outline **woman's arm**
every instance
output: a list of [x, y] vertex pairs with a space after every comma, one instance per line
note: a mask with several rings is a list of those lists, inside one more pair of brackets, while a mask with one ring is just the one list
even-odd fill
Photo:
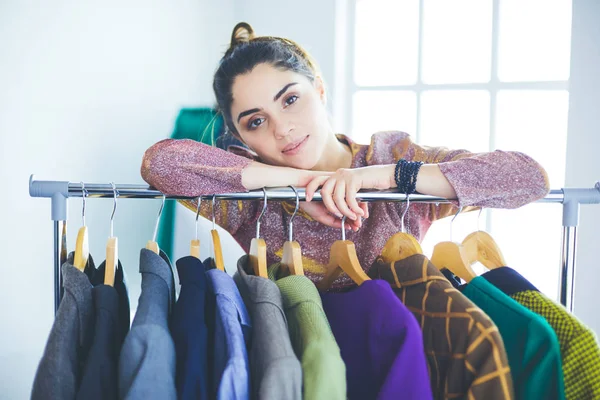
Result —
[[290, 168], [273, 166], [261, 163], [251, 158], [242, 156], [192, 140], [184, 139], [165, 139], [155, 144], [145, 152], [142, 163], [141, 172], [143, 179], [153, 187], [166, 194], [192, 197], [230, 192], [242, 192], [260, 188], [292, 185], [303, 187], [313, 176], [329, 174]]
[[[144, 154], [141, 169], [141, 175], [148, 184], [166, 194], [191, 197], [232, 192], [239, 192], [266, 187], [294, 185], [302, 187], [317, 173], [289, 168], [270, 166], [253, 160], [249, 152], [243, 156], [198, 142], [186, 139], [165, 139], [151, 146]], [[215, 201], [215, 222], [233, 235], [243, 224], [256, 217], [260, 211], [259, 201]], [[202, 201], [200, 215], [208, 219], [212, 219], [212, 207], [210, 201]], [[183, 200], [179, 202], [195, 213], [197, 209], [197, 200]], [[324, 222], [328, 215], [324, 214], [315, 218]]]
[[352, 219], [363, 216], [355, 200], [356, 192], [361, 189], [386, 189], [395, 187], [394, 174], [395, 162], [402, 158], [411, 161], [420, 161], [425, 162], [418, 173], [416, 190], [420, 193], [454, 199], [450, 204], [443, 204], [438, 207], [432, 206], [430, 218], [434, 220], [456, 213], [457, 207], [465, 207], [462, 211], [469, 211], [478, 207], [503, 208], [517, 208], [543, 197], [549, 190], [547, 174], [541, 165], [530, 157], [520, 152], [499, 150], [485, 153], [471, 153], [465, 150], [452, 150], [442, 147], [429, 147], [417, 145], [411, 141], [409, 135], [401, 132], [383, 132], [373, 136], [370, 152], [368, 156], [369, 167], [338, 170], [334, 175], [314, 178], [307, 186], [307, 195], [309, 199], [320, 186], [323, 202], [329, 211], [339, 216], [345, 215]]

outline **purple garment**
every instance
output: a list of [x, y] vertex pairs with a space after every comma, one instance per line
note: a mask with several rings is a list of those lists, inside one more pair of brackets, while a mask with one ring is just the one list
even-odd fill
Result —
[[400, 301], [387, 282], [380, 280], [370, 280], [353, 290], [341, 293], [321, 293], [323, 306], [346, 366], [349, 399], [432, 399], [432, 395], [421, 331], [414, 316]]

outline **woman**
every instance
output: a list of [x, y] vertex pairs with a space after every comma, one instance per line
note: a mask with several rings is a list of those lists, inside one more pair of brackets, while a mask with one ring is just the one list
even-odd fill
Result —
[[[325, 86], [316, 63], [300, 46], [290, 40], [276, 37], [256, 37], [250, 25], [240, 22], [233, 30], [230, 48], [225, 53], [215, 74], [213, 88], [228, 131], [250, 148], [232, 147], [225, 151], [190, 140], [162, 140], [146, 150], [141, 170], [143, 178], [152, 186], [169, 195], [195, 196], [289, 185], [306, 188], [307, 198], [294, 222], [294, 238], [302, 245], [305, 274], [315, 281], [319, 280], [327, 263], [331, 244], [341, 238], [341, 216], [347, 216], [348, 240], [354, 241], [361, 266], [367, 271], [388, 238], [401, 229], [401, 217], [404, 203], [357, 203], [355, 196], [359, 189], [391, 189], [401, 183], [399, 190], [457, 199], [453, 204], [436, 205], [420, 203], [411, 205], [405, 219], [408, 231], [420, 241], [433, 221], [455, 213], [458, 206], [516, 208], [543, 197], [549, 191], [546, 171], [535, 161], [523, 153], [498, 151], [474, 154], [464, 150], [420, 146], [412, 142], [408, 134], [396, 131], [374, 133], [370, 145], [357, 144], [344, 135], [335, 135], [328, 121]], [[255, 234], [255, 224], [262, 207], [261, 201], [222, 201], [215, 211], [218, 224], [229, 231], [246, 252]], [[280, 260], [287, 236], [287, 223], [294, 209], [294, 202], [270, 202], [261, 223], [261, 235], [267, 242], [269, 264]], [[333, 288], [342, 288], [353, 283], [343, 275], [334, 282]], [[211, 218], [210, 202], [202, 202], [201, 215]], [[317, 188], [321, 188], [322, 202], [310, 202]], [[196, 210], [195, 202], [183, 202], [191, 209]]]

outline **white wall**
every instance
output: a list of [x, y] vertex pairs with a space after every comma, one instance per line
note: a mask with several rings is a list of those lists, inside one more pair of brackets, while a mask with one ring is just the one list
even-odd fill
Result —
[[[49, 200], [29, 198], [28, 174], [35, 173], [39, 179], [47, 179], [94, 182], [143, 183], [139, 174], [141, 156], [147, 147], [170, 134], [178, 111], [182, 106], [212, 105], [212, 76], [217, 62], [227, 43], [233, 22], [233, 1], [190, 0], [145, 2], [141, 1], [52, 1], [31, 0], [26, 2], [0, 1], [0, 181], [3, 186], [0, 207], [6, 213], [1, 220], [0, 249], [3, 255], [0, 297], [0, 319], [3, 323], [0, 339], [0, 398], [20, 399], [29, 397], [32, 380], [53, 319], [52, 227]], [[119, 237], [120, 255], [130, 278], [131, 299], [134, 307], [139, 294], [138, 253], [151, 235], [159, 201], [123, 201], [119, 203], [115, 219], [115, 234]], [[108, 235], [111, 200], [88, 200], [87, 223], [89, 227], [92, 254], [99, 263], [104, 259], [104, 248]], [[71, 249], [80, 224], [81, 200], [72, 200], [69, 206], [69, 236]]]
[[[572, 58], [571, 63], [569, 124], [568, 129], [566, 187], [590, 187], [600, 180], [600, 114], [598, 110], [600, 103], [600, 33], [600, 3], [596, 0], [578, 0], [573, 2]], [[597, 293], [600, 282], [598, 243], [600, 236], [600, 205], [581, 206], [580, 223], [578, 234], [578, 246], [574, 304], [575, 314], [591, 327], [596, 332], [600, 334], [600, 315], [598, 311]]]

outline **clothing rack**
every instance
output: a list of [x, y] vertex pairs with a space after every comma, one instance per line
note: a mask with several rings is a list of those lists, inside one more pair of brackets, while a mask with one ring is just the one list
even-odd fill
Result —
[[[563, 188], [551, 191], [536, 203], [561, 203], [563, 207], [563, 223], [560, 267], [560, 301], [569, 311], [573, 311], [577, 236], [581, 204], [600, 204], [600, 180], [591, 188]], [[31, 197], [51, 198], [51, 218], [54, 222], [54, 305], [56, 311], [60, 302], [62, 280], [60, 269], [67, 257], [66, 241], [67, 201], [68, 197], [82, 197], [84, 192], [81, 183], [62, 181], [36, 181], [33, 173], [29, 180], [29, 192]], [[409, 195], [389, 190], [388, 191], [362, 192], [357, 193], [356, 199], [369, 202], [382, 201], [405, 201], [431, 203], [447, 203], [451, 201], [444, 198], [418, 194]], [[115, 184], [118, 198], [137, 199], [154, 199], [163, 197], [163, 193], [152, 189], [147, 185], [125, 184]], [[101, 184], [83, 183], [87, 198], [114, 198], [114, 193], [112, 184]], [[217, 194], [215, 199], [224, 200], [264, 200], [263, 189], [248, 192]], [[268, 201], [296, 200], [296, 195], [291, 188], [270, 188], [265, 190]], [[300, 201], [305, 200], [305, 190], [300, 188], [297, 190]], [[165, 196], [166, 199], [194, 199], [197, 197]], [[318, 191], [312, 198], [317, 201], [322, 200]], [[202, 197], [202, 199], [213, 199], [212, 195]]]

